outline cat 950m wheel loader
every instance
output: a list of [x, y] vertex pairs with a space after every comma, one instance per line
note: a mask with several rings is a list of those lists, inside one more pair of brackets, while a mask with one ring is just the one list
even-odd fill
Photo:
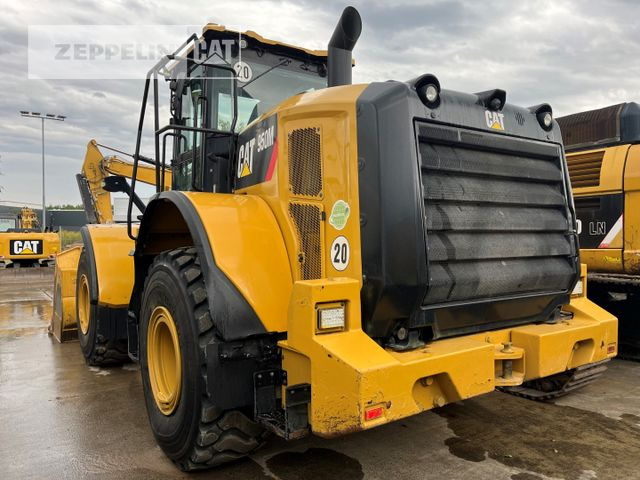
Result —
[[267, 431], [292, 440], [310, 433], [329, 438], [377, 426], [502, 387], [528, 397], [549, 398], [593, 380], [617, 350], [617, 319], [585, 298], [584, 275], [579, 262], [574, 209], [559, 129], [547, 104], [524, 109], [508, 104], [502, 89], [469, 94], [442, 89], [436, 76], [423, 74], [412, 80], [351, 85], [352, 51], [362, 29], [359, 14], [351, 6], [344, 11], [326, 51], [312, 51], [211, 25], [149, 72], [145, 86], [133, 166], [140, 162], [140, 146], [148, 96], [158, 99], [159, 75], [169, 76], [171, 121], [162, 127], [154, 101], [156, 193], [139, 219], [130, 217], [127, 226], [93, 224], [84, 230], [84, 248], [77, 267], [76, 304], [80, 332], [95, 331], [94, 342], [127, 342], [129, 358], [140, 362], [147, 410], [153, 434], [166, 454], [184, 471], [209, 467], [243, 456], [261, 445]]

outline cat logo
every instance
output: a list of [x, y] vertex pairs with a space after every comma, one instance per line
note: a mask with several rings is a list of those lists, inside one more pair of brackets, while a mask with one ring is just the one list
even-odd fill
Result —
[[497, 130], [501, 130], [501, 131], [505, 129], [504, 124], [504, 114], [495, 111], [485, 110], [485, 117], [486, 123], [489, 128]]
[[10, 240], [10, 255], [37, 255], [42, 254], [42, 240]]
[[242, 178], [251, 175], [253, 170], [253, 158], [254, 152], [255, 138], [253, 138], [244, 144], [240, 146], [238, 154], [238, 165], [237, 174], [238, 178]]

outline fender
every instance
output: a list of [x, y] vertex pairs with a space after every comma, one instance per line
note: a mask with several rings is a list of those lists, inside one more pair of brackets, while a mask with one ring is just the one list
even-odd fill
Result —
[[90, 295], [91, 303], [112, 308], [124, 308], [128, 307], [134, 282], [134, 265], [133, 258], [129, 255], [134, 247], [134, 243], [127, 235], [126, 225], [89, 225], [82, 227], [81, 232], [85, 249], [88, 256], [91, 279], [91, 288]]
[[202, 267], [213, 322], [222, 338], [227, 341], [241, 339], [270, 332], [285, 332], [287, 327], [287, 312], [293, 281], [282, 234], [273, 214], [264, 200], [256, 196], [172, 191], [167, 191], [156, 195], [148, 205], [143, 216], [135, 252], [136, 285], [131, 303], [133, 312], [137, 312], [139, 301], [150, 258], [167, 249], [193, 245], [197, 250]]

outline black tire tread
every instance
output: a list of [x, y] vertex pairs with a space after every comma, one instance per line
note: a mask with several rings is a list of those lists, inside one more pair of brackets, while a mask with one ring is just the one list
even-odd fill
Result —
[[121, 340], [108, 339], [98, 333], [94, 346], [92, 354], [85, 359], [90, 366], [118, 366], [131, 361], [128, 355], [128, 346], [126, 341]]
[[184, 247], [162, 253], [156, 257], [150, 268], [151, 272], [156, 264], [168, 261], [176, 268], [189, 296], [187, 303], [194, 313], [193, 317], [197, 323], [198, 341], [203, 398], [197, 433], [183, 458], [172, 459], [182, 471], [190, 471], [206, 469], [239, 459], [260, 447], [264, 442], [264, 429], [239, 410], [223, 410], [212, 404], [207, 395], [207, 364], [205, 347], [214, 339], [216, 333], [210, 316], [208, 299], [201, 266], [195, 247]]

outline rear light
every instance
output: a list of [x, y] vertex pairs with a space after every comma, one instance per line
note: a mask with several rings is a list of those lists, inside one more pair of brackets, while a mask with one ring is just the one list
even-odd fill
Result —
[[319, 331], [324, 332], [343, 330], [345, 327], [345, 304], [331, 304], [333, 305], [322, 306], [318, 306], [318, 322], [317, 326]]
[[366, 410], [365, 411], [365, 421], [370, 421], [382, 417], [384, 411], [382, 406], [376, 406], [378, 407], [373, 407]]
[[612, 354], [616, 352], [616, 343], [609, 343], [607, 347], [607, 354]]

